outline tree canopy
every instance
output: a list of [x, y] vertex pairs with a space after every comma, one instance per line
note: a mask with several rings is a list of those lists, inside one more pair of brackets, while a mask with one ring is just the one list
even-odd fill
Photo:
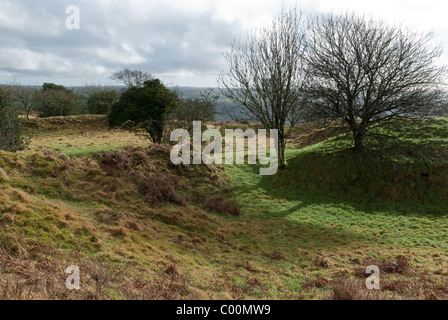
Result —
[[108, 116], [109, 122], [112, 127], [125, 125], [126, 128], [139, 132], [143, 132], [153, 143], [162, 143], [163, 133], [171, 112], [179, 106], [179, 100], [177, 94], [169, 89], [158, 79], [153, 79], [145, 82], [143, 87], [131, 87], [122, 94], [118, 102], [113, 105], [111, 111]]
[[429, 115], [440, 103], [442, 96], [441, 86], [446, 69], [437, 64], [441, 54], [441, 48], [433, 44], [432, 34], [419, 34], [393, 26], [389, 26], [382, 21], [371, 20], [351, 14], [339, 15], [332, 14], [318, 17], [312, 22], [309, 30], [307, 51], [308, 81], [306, 103], [312, 119], [343, 120], [350, 128], [353, 134], [354, 150], [362, 150], [366, 135], [386, 122], [397, 117], [407, 117], [417, 115]]
[[41, 117], [68, 116], [78, 114], [81, 108], [81, 100], [73, 91], [68, 89], [61, 85], [57, 85], [52, 83], [45, 83], [42, 87], [42, 91], [36, 94], [35, 99], [36, 109], [41, 112]]
[[127, 87], [131, 87], [135, 86], [139, 87], [143, 87], [146, 81], [154, 79], [150, 73], [144, 72], [140, 70], [131, 70], [127, 68], [113, 74], [111, 78], [112, 80], [116, 80], [121, 82], [127, 86]]
[[186, 98], [180, 100], [180, 104], [179, 108], [175, 110], [172, 114], [172, 119], [188, 123], [190, 125], [192, 125], [194, 121], [209, 122], [215, 120], [216, 106], [219, 96], [214, 94], [213, 90], [210, 89], [202, 92], [200, 97]]
[[112, 105], [118, 101], [121, 95], [115, 90], [110, 89], [105, 89], [103, 90], [99, 90], [92, 93], [89, 97], [87, 101], [87, 106], [89, 114], [107, 114], [110, 112]]

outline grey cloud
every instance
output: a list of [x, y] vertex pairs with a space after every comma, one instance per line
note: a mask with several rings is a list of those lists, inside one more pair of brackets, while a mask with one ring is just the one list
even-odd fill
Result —
[[[124, 67], [136, 68], [156, 74], [190, 73], [204, 75], [212, 75], [218, 73], [224, 66], [221, 54], [241, 29], [239, 22], [229, 23], [213, 18], [213, 12], [195, 13], [173, 7], [163, 1], [62, 1], [58, 0], [16, 1], [1, 0], [0, 9], [3, 13], [0, 17], [0, 82], [12, 81], [9, 77], [12, 73], [19, 81], [33, 79], [58, 82], [62, 81], [68, 84], [79, 84], [91, 81], [107, 81], [110, 74]], [[66, 15], [65, 10], [68, 5], [78, 5], [81, 12], [81, 30], [67, 30], [65, 26]]]

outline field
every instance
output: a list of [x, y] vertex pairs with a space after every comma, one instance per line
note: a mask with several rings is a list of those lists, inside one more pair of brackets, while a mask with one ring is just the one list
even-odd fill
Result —
[[[169, 146], [151, 146], [142, 138], [120, 130], [109, 131], [105, 118], [85, 116], [72, 118], [32, 119], [26, 127], [36, 133], [28, 150], [16, 154], [0, 153], [0, 292], [2, 298], [39, 299], [420, 299], [448, 299], [448, 162], [442, 153], [422, 163], [411, 152], [408, 157], [383, 160], [380, 170], [373, 155], [355, 160], [335, 137], [345, 130], [336, 126], [325, 128], [305, 124], [289, 142], [287, 169], [272, 177], [261, 177], [257, 167], [248, 165], [213, 167], [202, 166], [176, 167], [169, 162]], [[448, 142], [448, 121], [443, 118], [430, 121], [404, 124], [405, 139], [416, 143], [443, 146]], [[65, 287], [65, 268], [71, 265], [81, 266], [81, 290], [69, 292]], [[381, 271], [381, 291], [369, 291], [364, 288], [366, 266], [377, 265]]]

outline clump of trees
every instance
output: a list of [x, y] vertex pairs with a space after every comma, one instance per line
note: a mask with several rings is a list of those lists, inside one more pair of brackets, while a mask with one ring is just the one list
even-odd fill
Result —
[[24, 138], [23, 128], [18, 114], [18, 110], [14, 106], [13, 99], [10, 91], [5, 87], [0, 87], [0, 150], [11, 152], [15, 152], [24, 149], [27, 145], [30, 140]]
[[90, 94], [87, 100], [87, 110], [89, 114], [107, 115], [110, 111], [112, 107], [120, 98], [120, 94], [116, 90], [110, 89], [104, 89], [102, 90], [96, 90]]
[[257, 31], [252, 31], [244, 41], [235, 42], [230, 51], [225, 54], [229, 71], [220, 77], [221, 93], [235, 102], [239, 111], [258, 122], [267, 129], [279, 129], [279, 163], [286, 164], [284, 153], [286, 141], [284, 132], [287, 124], [293, 126], [302, 120], [327, 121], [343, 121], [350, 127], [353, 139], [353, 150], [360, 151], [364, 148], [366, 137], [375, 133], [380, 140], [379, 128], [397, 117], [428, 116], [440, 111], [441, 106], [446, 106], [446, 97], [443, 93], [443, 84], [447, 70], [438, 63], [442, 51], [440, 47], [434, 44], [432, 34], [419, 34], [378, 21], [350, 14], [317, 16], [306, 21], [297, 9], [282, 12], [270, 27]]
[[89, 86], [76, 90], [70, 90], [61, 85], [57, 85], [52, 83], [45, 83], [39, 91], [36, 87], [23, 86], [14, 82], [10, 85], [5, 85], [4, 88], [9, 92], [14, 107], [23, 115], [28, 119], [33, 112], [43, 117], [64, 116], [87, 114], [99, 114], [104, 115], [108, 114], [113, 104], [117, 102], [120, 96], [119, 92], [111, 88], [95, 86]]
[[179, 108], [173, 111], [171, 116], [173, 120], [191, 124], [191, 126], [194, 121], [211, 122], [215, 120], [216, 109], [216, 105], [220, 95], [216, 95], [212, 89], [201, 92], [200, 97], [186, 98], [181, 99]]
[[35, 99], [36, 108], [40, 113], [42, 117], [65, 116], [80, 114], [82, 106], [81, 101], [78, 95], [73, 91], [68, 89], [61, 85], [57, 85], [52, 83], [45, 83], [42, 87], [42, 91], [36, 94]]
[[158, 79], [147, 80], [142, 87], [134, 86], [130, 88], [122, 94], [118, 102], [113, 105], [108, 117], [109, 123], [111, 127], [118, 126], [122, 126], [137, 133], [146, 135], [153, 143], [162, 143], [163, 134], [171, 112], [179, 107], [179, 99], [177, 93], [169, 89]]
[[168, 142], [170, 134], [166, 134], [170, 129], [182, 127], [191, 130], [195, 121], [209, 122], [215, 120], [216, 106], [219, 96], [214, 94], [213, 90], [206, 90], [202, 92], [200, 97], [186, 98], [182, 98], [176, 88], [172, 89], [167, 88], [159, 79], [146, 80], [143, 86], [133, 85], [124, 92], [116, 103], [112, 105], [111, 110], [108, 115], [109, 123], [111, 127], [120, 126], [148, 137], [150, 141], [157, 143]]

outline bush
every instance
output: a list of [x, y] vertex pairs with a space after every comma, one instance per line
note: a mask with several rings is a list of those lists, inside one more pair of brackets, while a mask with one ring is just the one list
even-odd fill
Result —
[[87, 101], [87, 108], [89, 114], [103, 114], [105, 115], [109, 113], [113, 104], [119, 100], [120, 96], [118, 92], [114, 90], [109, 90], [107, 89], [105, 90], [98, 91], [91, 94]]
[[11, 152], [15, 152], [21, 150], [25, 148], [28, 142], [23, 136], [23, 130], [21, 121], [16, 110], [12, 106], [12, 101], [9, 93], [4, 89], [0, 87], [0, 150]]
[[108, 116], [109, 123], [111, 127], [118, 126], [124, 126], [128, 129], [137, 133], [141, 133], [148, 137], [153, 143], [161, 143], [169, 115], [172, 111], [178, 107], [178, 97], [176, 93], [170, 90], [163, 85], [159, 79], [145, 81], [144, 87], [132, 87], [122, 94], [119, 101], [113, 105], [111, 111]]
[[152, 204], [162, 204], [168, 202], [183, 206], [186, 206], [186, 200], [176, 192], [177, 185], [177, 181], [175, 177], [164, 176], [158, 174], [148, 177], [140, 178], [139, 183], [138, 183], [140, 192], [145, 200], [146, 201]]
[[207, 211], [219, 213], [223, 214], [227, 214], [233, 216], [240, 216], [240, 210], [238, 206], [232, 201], [231, 200], [227, 200], [220, 196], [213, 196], [208, 200], [204, 207]]
[[151, 170], [150, 156], [147, 149], [127, 147], [121, 150], [94, 152], [93, 157], [99, 160], [101, 169], [109, 175], [120, 175], [124, 174], [130, 176], [135, 176], [138, 174], [146, 174], [146, 172]]
[[35, 99], [36, 109], [41, 113], [41, 117], [68, 116], [73, 115], [80, 114], [82, 105], [81, 101], [77, 95], [72, 91], [65, 88], [65, 87], [52, 84], [43, 84], [43, 90], [36, 95]]
[[99, 160], [100, 167], [107, 175], [123, 175], [135, 183], [143, 199], [147, 202], [153, 205], [161, 205], [168, 202], [183, 206], [186, 206], [186, 199], [177, 193], [179, 182], [179, 178], [170, 174], [164, 175], [155, 172], [162, 169], [154, 165], [158, 155], [163, 155], [163, 158], [169, 157], [169, 150], [161, 146], [154, 145], [146, 149], [138, 148], [126, 148], [122, 150], [112, 151], [106, 151], [94, 153], [93, 157]]

